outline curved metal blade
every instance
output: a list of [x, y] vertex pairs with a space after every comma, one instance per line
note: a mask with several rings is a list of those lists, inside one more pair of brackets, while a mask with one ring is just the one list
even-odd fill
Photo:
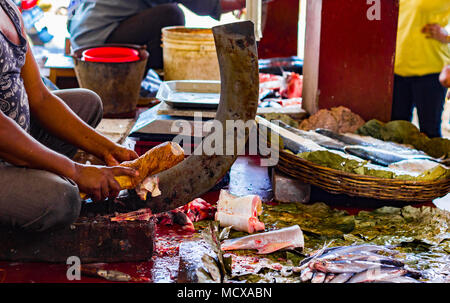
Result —
[[[226, 138], [226, 121], [233, 121], [240, 120], [245, 122], [254, 120], [258, 104], [259, 94], [259, 80], [257, 51], [253, 23], [248, 21], [214, 27], [213, 31], [220, 69], [221, 81], [221, 90], [220, 101], [216, 116], [216, 120], [221, 122], [223, 126], [223, 138]], [[147, 201], [147, 206], [155, 213], [170, 210], [185, 204], [209, 190], [224, 176], [236, 159], [239, 149], [246, 147], [238, 144], [240, 138], [246, 141], [248, 137], [248, 132], [237, 132], [233, 130], [234, 134], [233, 147], [234, 153], [225, 156], [226, 142], [223, 143], [224, 153], [220, 154], [206, 155], [203, 151], [197, 150], [181, 163], [170, 169], [159, 174], [159, 185], [162, 195]], [[203, 141], [208, 140], [209, 134]], [[197, 148], [202, 148], [202, 144]]]

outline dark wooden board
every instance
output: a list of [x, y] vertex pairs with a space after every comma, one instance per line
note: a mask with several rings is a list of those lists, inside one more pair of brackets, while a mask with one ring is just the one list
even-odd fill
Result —
[[109, 215], [103, 216], [99, 214], [94, 216], [89, 211], [89, 216], [80, 217], [74, 224], [62, 229], [37, 233], [28, 232], [4, 228], [0, 229], [0, 261], [45, 262], [66, 263], [68, 257], [73, 256], [79, 257], [82, 263], [125, 262], [145, 261], [150, 259], [153, 254], [156, 223], [154, 218], [148, 221], [110, 222]]

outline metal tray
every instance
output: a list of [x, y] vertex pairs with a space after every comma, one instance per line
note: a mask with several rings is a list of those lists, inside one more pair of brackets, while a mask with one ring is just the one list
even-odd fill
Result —
[[156, 98], [167, 103], [168, 104], [173, 107], [184, 108], [208, 108], [215, 109], [218, 107], [220, 96], [220, 81], [194, 80], [175, 80], [173, 81], [166, 81], [162, 83], [157, 93]]

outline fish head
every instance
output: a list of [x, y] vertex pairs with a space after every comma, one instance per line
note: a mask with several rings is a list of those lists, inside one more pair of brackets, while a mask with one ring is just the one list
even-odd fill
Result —
[[327, 262], [325, 261], [321, 261], [319, 260], [314, 262], [314, 267], [315, 269], [320, 271], [323, 272], [327, 272]]

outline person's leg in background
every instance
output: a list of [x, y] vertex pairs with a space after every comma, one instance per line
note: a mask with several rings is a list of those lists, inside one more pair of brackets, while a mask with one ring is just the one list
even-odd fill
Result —
[[[72, 89], [58, 90], [51, 92], [53, 93], [64, 101], [72, 110], [76, 114], [85, 122], [94, 128], [100, 123], [103, 113], [103, 109], [101, 99], [95, 92], [85, 89], [78, 88], [80, 89]], [[65, 155], [70, 158], [74, 157], [78, 148], [55, 137], [40, 126], [39, 121], [34, 121], [31, 116], [31, 135], [40, 142], [51, 149]]]
[[416, 106], [419, 119], [420, 131], [424, 133], [430, 138], [442, 136], [441, 131], [442, 115], [444, 108], [446, 89], [439, 83], [439, 74], [431, 74], [419, 77], [415, 77], [414, 82], [412, 86], [414, 102]]
[[414, 107], [413, 100], [411, 84], [411, 77], [402, 77], [394, 74], [394, 82], [393, 99], [391, 117], [391, 121], [398, 120], [402, 120], [411, 121]]
[[111, 34], [106, 41], [108, 43], [119, 43], [130, 44], [147, 45], [147, 49], [150, 55], [147, 64], [147, 70], [151, 68], [155, 69], [159, 69], [163, 67], [163, 57], [161, 45], [161, 29], [168, 26], [181, 26], [185, 24], [185, 19], [183, 11], [175, 4], [164, 4], [150, 8], [123, 21]]

